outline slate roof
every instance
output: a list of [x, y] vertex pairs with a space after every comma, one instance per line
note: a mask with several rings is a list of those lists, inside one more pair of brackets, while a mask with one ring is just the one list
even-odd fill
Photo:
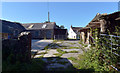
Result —
[[34, 29], [32, 30], [41, 29], [52, 29], [57, 28], [56, 25], [56, 23], [54, 22], [50, 22], [46, 23], [29, 23], [21, 24], [28, 30]]
[[73, 30], [78, 30], [84, 28], [82, 27], [72, 27]]
[[76, 34], [78, 34], [80, 29], [84, 28], [82, 27], [73, 27], [71, 26], [73, 30]]
[[10, 22], [11, 21], [1, 20], [0, 18], [0, 22], [2, 25], [2, 33], [13, 33], [14, 30], [17, 29], [20, 31], [24, 31], [25, 29], [20, 23]]

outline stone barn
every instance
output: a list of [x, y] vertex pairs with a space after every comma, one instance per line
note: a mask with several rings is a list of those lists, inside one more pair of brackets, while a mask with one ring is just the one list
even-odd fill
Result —
[[[26, 24], [22, 24], [27, 29], [26, 31], [30, 31], [32, 36], [32, 39], [54, 39], [54, 36], [56, 38], [56, 36], [58, 36], [59, 35], [59, 38], [62, 38], [65, 39], [67, 37], [63, 38], [63, 36], [66, 36], [66, 31], [67, 29], [62, 29], [58, 25], [57, 26], [55, 22], [44, 22], [44, 23], [26, 23]], [[60, 32], [60, 31], [64, 31], [62, 34], [61, 33], [58, 34], [58, 33], [55, 32], [58, 31]], [[65, 31], [64, 30], [65, 30]], [[64, 33], [65, 32], [65, 33]]]

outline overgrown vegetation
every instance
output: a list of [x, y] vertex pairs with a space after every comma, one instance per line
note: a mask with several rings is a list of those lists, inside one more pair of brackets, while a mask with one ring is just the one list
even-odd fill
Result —
[[69, 52], [61, 50], [62, 49], [58, 49], [56, 50], [60, 53], [56, 53], [53, 55], [59, 56], [59, 57], [66, 53], [78, 53], [78, 51], [72, 50], [74, 51], [69, 51]]
[[[86, 52], [84, 52], [84, 54], [78, 56], [78, 58], [70, 57], [68, 59], [73, 61], [73, 62], [77, 64], [73, 65], [76, 68], [81, 70], [84, 69], [82, 70], [103, 71], [101, 72], [108, 71], [115, 71], [114, 69], [109, 66], [112, 65], [118, 68], [119, 70], [120, 68], [117, 63], [119, 63], [120, 59], [119, 56], [115, 56], [111, 51], [112, 49], [115, 53], [119, 54], [120, 50], [120, 46], [119, 47], [115, 45], [111, 45], [111, 43], [115, 44], [120, 45], [120, 42], [120, 41], [116, 41], [116, 40], [120, 40], [120, 38], [114, 38], [114, 37], [112, 38], [108, 36], [108, 37], [106, 36], [102, 38], [101, 39], [100, 35], [98, 36], [97, 30], [96, 28], [95, 32], [96, 30], [95, 37], [99, 37], [95, 39], [96, 43], [95, 41], [95, 46], [91, 47], [91, 49]], [[44, 62], [39, 58], [43, 57], [43, 55], [37, 59], [33, 59], [30, 61], [25, 63], [25, 62], [23, 63], [18, 61], [14, 63], [11, 62], [15, 59], [13, 59], [13, 54], [10, 54], [7, 59], [8, 60], [3, 61], [2, 65], [3, 71], [3, 72], [6, 71], [24, 71], [28, 73], [28, 72], [37, 71], [42, 71], [44, 70], [45, 62]], [[60, 53], [53, 54], [58, 56], [59, 56], [59, 57], [66, 53], [78, 53], [78, 51], [69, 51], [69, 52], [61, 50], [62, 49], [58, 49], [56, 50]], [[44, 48], [47, 50], [49, 49], [47, 48], [53, 47], [57, 44], [50, 44]], [[115, 35], [120, 36], [118, 28], [116, 27]], [[83, 47], [87, 47], [89, 45], [85, 45], [80, 42], [78, 43], [83, 45]], [[69, 49], [74, 49], [72, 48], [79, 49], [79, 47], [78, 47], [69, 47]], [[63, 65], [67, 63], [68, 62], [56, 62], [62, 64], [63, 64]], [[45, 54], [48, 52], [41, 52], [43, 53], [39, 53], [41, 54]], [[112, 42], [108, 39], [113, 39]], [[50, 60], [52, 60], [52, 58], [47, 59]], [[109, 32], [108, 30], [109, 34], [112, 34]], [[55, 40], [54, 42], [56, 42]], [[57, 46], [59, 46], [58, 44]], [[113, 49], [114, 47], [114, 51]], [[93, 48], [94, 47], [96, 48]]]
[[80, 47], [68, 47], [68, 49], [80, 49]]
[[68, 59], [73, 61], [74, 63], [77, 59], [73, 57], [69, 57]]
[[79, 52], [74, 50], [72, 51], [67, 51], [69, 52], [65, 51], [61, 50], [62, 49], [58, 49], [56, 50], [60, 53], [57, 53], [53, 54], [59, 57], [66, 53], [77, 53]]
[[72, 51], [66, 52], [69, 53], [77, 53], [79, 52], [74, 50]]
[[[43, 62], [40, 58], [38, 59], [27, 59], [32, 56], [29, 56], [28, 57], [28, 53], [27, 51], [26, 53], [24, 48], [20, 50], [18, 47], [18, 45], [13, 45], [13, 42], [12, 44], [11, 42], [12, 46], [3, 46], [2, 55], [3, 55], [2, 60], [2, 72], [4, 73], [5, 72], [9, 72], [7, 73], [12, 72], [16, 72], [14, 73], [18, 72], [16, 73], [20, 72], [24, 72], [29, 73], [30, 72], [37, 71], [40, 72], [38, 71], [43, 71], [45, 63], [46, 62]], [[33, 56], [38, 52], [32, 52], [32, 54], [31, 55]], [[7, 44], [2, 44], [5, 45]], [[19, 49], [16, 49], [17, 48]]]
[[57, 49], [57, 51], [62, 54], [64, 54], [68, 52], [66, 51], [62, 51], [61, 49]]
[[[94, 32], [95, 36], [93, 37], [97, 37], [99, 38], [95, 38], [95, 45], [94, 47], [96, 48], [92, 48], [91, 46], [91, 50], [90, 50], [86, 52], [84, 52], [84, 55], [79, 55], [78, 59], [72, 58], [67, 58], [70, 59], [75, 62], [79, 64], [73, 66], [76, 67], [78, 69], [87, 69], [91, 68], [95, 70], [96, 71], [117, 71], [115, 70], [111, 67], [112, 64], [115, 68], [116, 66], [119, 70], [119, 67], [117, 67], [117, 63], [120, 61], [119, 57], [114, 55], [111, 51], [113, 50], [113, 45], [110, 44], [111, 42], [109, 39], [111, 38], [109, 37], [105, 37], [101, 38], [97, 31], [99, 30], [95, 29], [95, 34]], [[112, 39], [112, 42], [112, 43], [117, 44], [119, 44], [120, 41], [116, 41], [116, 40], [120, 40], [120, 38], [118, 39], [119, 38], [114, 39], [116, 38]], [[120, 46], [116, 48], [117, 49], [113, 51], [119, 54], [118, 51], [120, 48]], [[117, 37], [118, 35], [117, 33], [120, 33], [118, 32], [117, 31], [118, 29], [116, 31]], [[108, 35], [111, 33], [108, 31], [109, 33]]]
[[58, 53], [56, 53], [52, 55], [55, 55], [59, 57], [63, 55], [64, 54]]
[[46, 50], [50, 47], [49, 44], [43, 48], [45, 49]]
[[66, 53], [67, 53], [67, 51], [63, 51], [60, 49], [57, 49], [57, 52], [60, 52], [58, 53], [53, 54], [59, 57]]
[[5, 72], [12, 72], [10, 71], [15, 72], [26, 72], [24, 73], [32, 72], [37, 71], [35, 72], [43, 71], [45, 63], [40, 59], [32, 59], [30, 62], [26, 63], [22, 63], [18, 61], [17, 62], [13, 64], [8, 61], [10, 60], [6, 61], [3, 61], [2, 64], [2, 71]]

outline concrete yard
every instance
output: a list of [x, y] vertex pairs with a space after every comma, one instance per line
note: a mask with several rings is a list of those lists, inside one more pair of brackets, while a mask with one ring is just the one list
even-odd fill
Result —
[[[32, 40], [32, 51], [36, 52], [35, 56], [32, 58], [40, 58], [45, 62], [46, 62], [47, 65], [45, 66], [45, 70], [60, 70], [62, 67], [62, 70], [67, 69], [70, 67], [72, 67], [75, 63], [68, 59], [68, 58], [72, 57], [76, 58], [80, 55], [78, 54], [83, 54], [83, 51], [86, 50], [88, 50], [80, 44], [78, 43], [81, 41], [76, 40], [72, 41], [74, 40], [70, 41], [69, 40], [65, 41], [61, 41], [45, 40]], [[47, 45], [48, 49], [44, 49], [44, 47], [46, 47]]]
[[44, 47], [53, 42], [53, 40], [32, 40], [32, 50], [40, 50], [44, 49]]

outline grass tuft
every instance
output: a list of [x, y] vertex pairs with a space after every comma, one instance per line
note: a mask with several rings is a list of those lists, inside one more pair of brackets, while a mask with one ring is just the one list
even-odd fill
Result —
[[66, 52], [69, 53], [77, 53], [79, 52], [74, 50], [72, 51]]

